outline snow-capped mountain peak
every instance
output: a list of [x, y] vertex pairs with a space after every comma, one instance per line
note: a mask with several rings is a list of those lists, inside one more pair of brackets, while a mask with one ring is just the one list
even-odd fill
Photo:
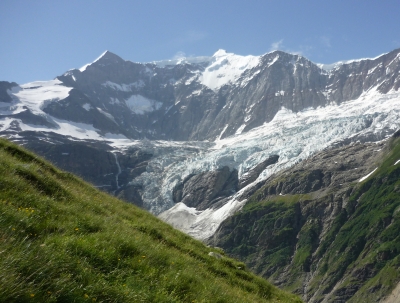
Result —
[[222, 49], [219, 49], [218, 51], [214, 53], [212, 57], [215, 57], [226, 56], [227, 54], [226, 50]]
[[244, 71], [253, 68], [259, 64], [260, 60], [260, 56], [254, 56], [250, 55], [246, 56], [237, 55], [233, 53], [228, 53], [224, 50], [220, 49], [212, 56], [212, 60], [210, 64], [201, 74], [199, 78], [199, 82], [204, 85], [214, 90], [216, 90], [225, 85], [231, 82], [232, 83], [240, 77]]
[[88, 67], [97, 62], [101, 60], [115, 61], [122, 60], [120, 57], [113, 53], [107, 50], [106, 50], [97, 58], [92, 62], [85, 65], [80, 68], [79, 67], [79, 71], [84, 72]]

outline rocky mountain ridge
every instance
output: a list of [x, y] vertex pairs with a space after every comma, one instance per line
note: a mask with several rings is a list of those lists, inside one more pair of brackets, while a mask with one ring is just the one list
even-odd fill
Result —
[[[362, 93], [375, 88], [382, 94], [398, 89], [400, 84], [398, 75], [400, 63], [399, 49], [377, 58], [362, 60], [340, 65], [328, 71], [301, 56], [276, 51], [260, 56], [240, 56], [220, 51], [203, 62], [188, 62], [182, 61], [178, 64], [160, 66], [154, 63], [136, 63], [124, 60], [108, 51], [95, 61], [80, 69], [73, 69], [56, 78], [58, 84], [69, 88], [67, 99], [64, 95], [56, 102], [45, 102], [41, 107], [48, 121], [52, 117], [74, 122], [92, 125], [101, 134], [119, 134], [131, 139], [194, 140], [213, 140], [241, 133], [270, 122], [282, 107], [298, 112], [308, 108], [314, 108], [356, 99], [360, 97]], [[6, 99], [14, 98], [14, 107], [21, 99], [21, 90], [40, 91], [40, 83], [34, 84], [11, 91]], [[4, 91], [12, 84], [7, 84], [2, 90], [2, 95], [7, 95]], [[38, 115], [28, 106], [25, 111]], [[11, 109], [10, 118], [16, 114]], [[37, 124], [49, 124], [40, 120]]]

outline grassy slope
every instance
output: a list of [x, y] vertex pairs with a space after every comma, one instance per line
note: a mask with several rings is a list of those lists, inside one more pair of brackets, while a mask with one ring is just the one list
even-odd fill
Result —
[[208, 256], [209, 251], [218, 252], [172, 228], [146, 212], [99, 191], [70, 174], [58, 170], [43, 160], [3, 139], [0, 139], [0, 302], [300, 302], [299, 298], [273, 287], [269, 283], [246, 270], [244, 264], [228, 258], [218, 259]]
[[[362, 183], [355, 194], [351, 198], [347, 208], [348, 220], [343, 224], [323, 261], [330, 267], [325, 276], [343, 271], [348, 274], [343, 282], [344, 288], [361, 282], [354, 275], [363, 270], [362, 275], [369, 275], [366, 282], [356, 293], [349, 302], [374, 302], [391, 291], [400, 280], [400, 165], [394, 165], [400, 158], [400, 138], [390, 141], [390, 151], [373, 176]], [[334, 255], [334, 249], [340, 253]], [[349, 275], [350, 271], [353, 275]]]

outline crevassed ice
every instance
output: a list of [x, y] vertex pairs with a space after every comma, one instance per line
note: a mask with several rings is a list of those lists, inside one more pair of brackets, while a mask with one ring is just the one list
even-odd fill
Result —
[[[163, 168], [159, 167], [158, 173], [161, 188], [171, 188], [189, 174], [212, 170], [227, 166], [238, 169], [240, 177], [261, 161], [276, 153], [280, 156], [278, 163], [269, 167], [263, 171], [256, 182], [267, 178], [274, 173], [291, 166], [309, 157], [315, 153], [341, 140], [362, 135], [375, 134], [377, 140], [384, 139], [386, 135], [394, 132], [400, 128], [400, 92], [392, 91], [385, 95], [381, 94], [374, 89], [363, 94], [359, 99], [343, 103], [339, 105], [331, 105], [323, 108], [309, 109], [298, 113], [282, 108], [271, 122], [243, 134], [215, 141], [213, 147], [194, 154], [187, 154], [182, 162], [178, 162]], [[209, 209], [197, 213], [187, 210], [181, 206], [174, 206], [160, 215], [164, 220], [198, 239], [204, 239], [212, 235], [224, 219], [242, 206], [244, 202], [240, 197], [242, 192], [237, 192], [225, 206], [219, 209]], [[157, 213], [166, 206], [173, 205], [171, 192], [165, 190], [155, 199], [150, 198], [148, 202], [152, 211]], [[149, 172], [145, 177], [148, 183], [144, 185], [144, 190], [153, 182], [157, 182]], [[187, 218], [181, 222], [181, 217]]]

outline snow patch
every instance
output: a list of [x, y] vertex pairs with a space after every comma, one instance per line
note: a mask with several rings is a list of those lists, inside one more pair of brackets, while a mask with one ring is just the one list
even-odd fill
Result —
[[144, 81], [140, 80], [133, 83], [127, 84], [118, 84], [110, 81], [106, 81], [106, 82], [102, 84], [102, 86], [109, 87], [115, 90], [126, 92], [131, 92], [133, 88], [137, 89], [139, 88], [143, 88], [145, 85]]
[[88, 68], [87, 67], [101, 59], [108, 51], [107, 50], [105, 51], [96, 59], [91, 63], [85, 65], [80, 68], [79, 67], [79, 71], [83, 72], [84, 71]]
[[374, 170], [365, 176], [361, 178], [358, 182], [362, 182], [363, 181], [373, 174], [377, 169], [376, 167]]
[[235, 135], [240, 135], [243, 131], [246, 126], [246, 124], [243, 124], [236, 130]]
[[229, 125], [230, 124], [226, 124], [219, 136], [218, 135], [217, 142], [219, 139], [220, 141], [223, 134], [224, 134]]
[[279, 55], [278, 55], [274, 57], [271, 62], [268, 63], [267, 67], [268, 67], [272, 66], [276, 61], [277, 63], [278, 58], [279, 60]]
[[109, 119], [113, 121], [115, 124], [116, 122], [114, 118], [110, 113], [106, 112], [100, 108], [98, 106], [97, 109], [98, 111]]
[[111, 97], [110, 100], [110, 104], [120, 104], [121, 102], [120, 103], [119, 99]]
[[154, 100], [149, 99], [141, 95], [132, 95], [129, 99], [125, 100], [125, 102], [128, 107], [133, 113], [138, 114], [142, 114], [156, 110], [157, 110], [162, 107], [162, 103]]
[[57, 80], [43, 81], [37, 81], [28, 83], [18, 86], [13, 87], [11, 90], [8, 90], [8, 94], [13, 98], [13, 113], [23, 112], [27, 107], [32, 113], [40, 115], [44, 115], [43, 109], [50, 103], [58, 101], [67, 98], [69, 94], [69, 91], [73, 88], [64, 86], [60, 80], [56, 79]]
[[93, 108], [89, 103], [84, 103], [86, 104], [82, 105], [83, 108], [87, 111], [88, 111]]
[[233, 198], [220, 208], [215, 210], [210, 208], [203, 211], [198, 211], [194, 208], [191, 208], [182, 203], [178, 203], [170, 209], [160, 214], [159, 218], [167, 222], [176, 228], [184, 232], [197, 239], [204, 240], [212, 236], [223, 221], [240, 209], [245, 204], [246, 200], [239, 201]]

